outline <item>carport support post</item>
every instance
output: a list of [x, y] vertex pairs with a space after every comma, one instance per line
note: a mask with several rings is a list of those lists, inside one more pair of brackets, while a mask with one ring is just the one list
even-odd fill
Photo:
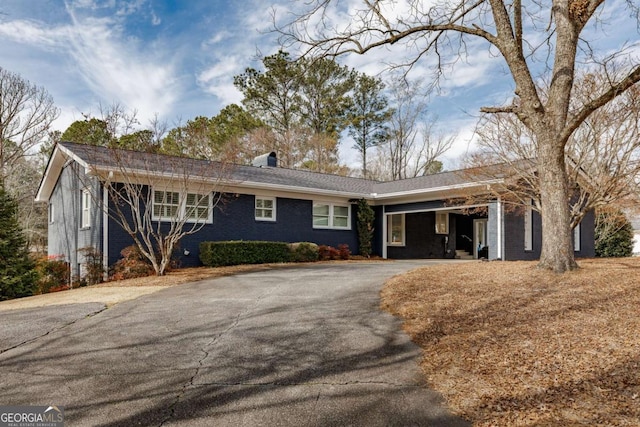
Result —
[[382, 257], [383, 259], [387, 259], [387, 216], [385, 207], [383, 204], [382, 209], [382, 218], [383, 216], [382, 233], [381, 239], [382, 245]]

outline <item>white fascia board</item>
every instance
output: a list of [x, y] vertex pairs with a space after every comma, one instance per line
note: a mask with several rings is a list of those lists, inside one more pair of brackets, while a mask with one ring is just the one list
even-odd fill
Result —
[[[230, 190], [231, 188], [278, 191], [282, 194], [283, 192], [297, 194], [303, 194], [325, 196], [352, 199], [366, 198], [371, 199], [365, 194], [304, 187], [248, 181], [238, 181], [196, 176], [190, 176], [189, 180], [204, 184], [209, 183], [217, 183], [218, 181], [221, 188]], [[139, 175], [146, 175], [152, 178], [166, 180], [176, 179], [179, 175], [171, 173], [155, 172], [151, 172], [146, 170], [125, 168], [118, 170], [106, 167], [96, 167], [92, 169], [92, 174], [98, 176], [102, 173], [106, 175], [112, 172], [116, 175], [127, 173]], [[149, 184], [149, 182], [141, 182], [141, 184]]]
[[385, 212], [386, 217], [387, 216], [401, 214], [412, 214], [426, 212], [455, 212], [460, 211], [466, 209], [484, 207], [488, 206], [488, 204], [473, 204], [475, 205], [453, 206], [449, 206], [434, 208], [415, 210], [407, 210], [401, 211]]
[[66, 162], [70, 159], [76, 162], [86, 169], [87, 172], [88, 168], [88, 164], [85, 162], [74, 153], [61, 145], [57, 144], [54, 149], [38, 189], [35, 199], [36, 202], [44, 202], [48, 201], [53, 191], [53, 189]]
[[261, 183], [249, 181], [244, 181], [233, 185], [244, 188], [250, 188], [260, 190], [280, 190], [284, 192], [299, 194], [304, 194], [335, 197], [353, 199], [368, 198], [366, 194], [320, 189], [277, 184]]
[[437, 187], [425, 189], [419, 189], [397, 192], [393, 193], [377, 194], [371, 198], [382, 201], [389, 199], [408, 197], [416, 195], [426, 195], [430, 193], [436, 193], [447, 192], [457, 190], [468, 189], [476, 187], [486, 187], [494, 184], [503, 183], [503, 179], [493, 179], [495, 180], [490, 180], [446, 186]]

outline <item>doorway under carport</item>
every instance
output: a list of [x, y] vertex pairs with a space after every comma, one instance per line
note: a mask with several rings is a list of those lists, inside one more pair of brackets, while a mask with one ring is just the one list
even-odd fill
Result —
[[470, 214], [460, 209], [443, 208], [414, 212], [397, 212], [385, 213], [385, 230], [386, 242], [383, 253], [383, 257], [393, 259], [444, 259], [465, 258], [472, 259], [488, 258], [488, 215], [484, 213], [476, 213]]

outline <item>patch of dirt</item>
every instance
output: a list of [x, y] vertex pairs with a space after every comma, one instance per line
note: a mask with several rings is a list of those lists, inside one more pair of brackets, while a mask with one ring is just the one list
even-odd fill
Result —
[[581, 260], [579, 270], [561, 275], [539, 270], [531, 262], [483, 262], [425, 267], [389, 280], [382, 292], [382, 308], [404, 319], [404, 329], [425, 352], [421, 365], [430, 385], [443, 394], [452, 410], [479, 426], [594, 426], [637, 426], [640, 422], [640, 258]]

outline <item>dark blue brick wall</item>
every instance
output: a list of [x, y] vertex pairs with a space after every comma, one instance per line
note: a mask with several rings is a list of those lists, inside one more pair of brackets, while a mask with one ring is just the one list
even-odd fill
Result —
[[532, 232], [533, 230], [532, 251], [524, 251], [524, 214], [520, 211], [512, 211], [510, 212], [505, 212], [504, 219], [504, 234], [505, 238], [504, 257], [505, 260], [536, 260], [540, 258], [541, 244], [541, 216], [535, 211], [532, 212]]
[[[354, 255], [358, 250], [356, 221], [357, 215], [357, 206], [352, 204], [351, 220], [352, 230], [333, 230], [313, 229], [312, 224], [312, 201], [286, 198], [277, 198], [276, 211], [276, 221], [256, 221], [254, 215], [255, 197], [251, 195], [229, 195], [214, 209], [213, 224], [207, 224], [195, 234], [184, 237], [180, 243], [180, 249], [175, 253], [181, 266], [201, 266], [199, 258], [199, 243], [203, 241], [250, 240], [297, 242], [303, 241], [336, 247], [341, 244], [347, 244]], [[134, 242], [112, 219], [109, 225], [110, 242], [109, 247], [109, 265], [115, 263], [120, 257], [120, 250]], [[189, 256], [184, 255], [185, 249], [189, 251]]]
[[[524, 251], [524, 217], [521, 212], [506, 212], [504, 224], [505, 242], [505, 260], [538, 260], [540, 257], [542, 242], [542, 224], [540, 214], [534, 211], [532, 217], [533, 238], [532, 251]], [[582, 221], [581, 226], [581, 250], [574, 253], [576, 257], [595, 257], [594, 240], [594, 213], [590, 210]]]
[[456, 247], [456, 215], [449, 215], [449, 235], [435, 234], [435, 212], [420, 212], [405, 215], [405, 246], [388, 246], [387, 251], [388, 258], [395, 259], [445, 258], [452, 258], [455, 252]]

